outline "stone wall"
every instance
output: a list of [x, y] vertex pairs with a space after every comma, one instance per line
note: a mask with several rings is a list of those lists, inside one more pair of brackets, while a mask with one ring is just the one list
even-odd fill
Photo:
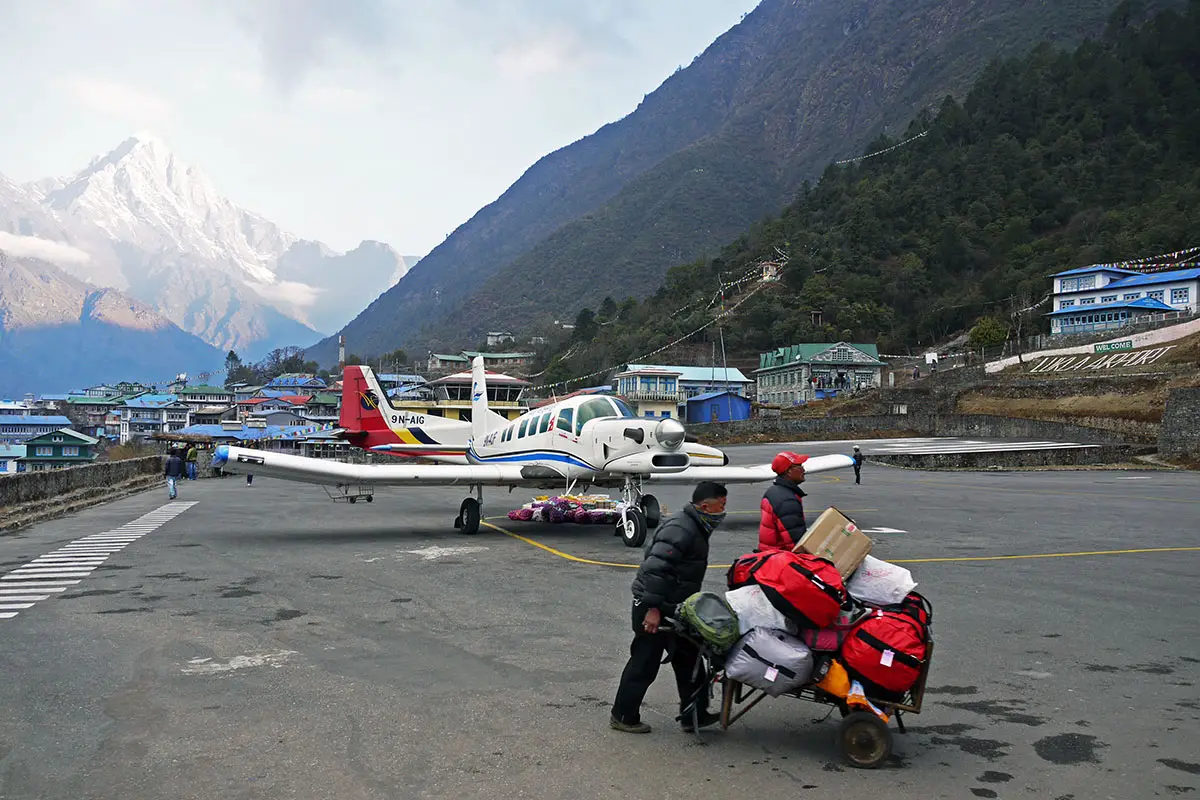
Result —
[[1200, 388], [1182, 388], [1172, 390], [1169, 395], [1163, 419], [1160, 426], [1158, 443], [1160, 453], [1167, 458], [1196, 462], [1200, 461]]
[[0, 530], [12, 529], [67, 513], [153, 486], [162, 481], [163, 459], [156, 456], [112, 462], [104, 462], [58, 470], [21, 473], [0, 478]]
[[907, 414], [787, 419], [759, 419], [727, 423], [708, 423], [688, 426], [688, 431], [703, 442], [742, 438], [762, 437], [769, 441], [811, 440], [890, 436], [934, 436], [980, 438], [1026, 439], [1103, 444], [1126, 444], [1132, 437], [1127, 433], [1056, 422], [983, 415], [939, 414]]

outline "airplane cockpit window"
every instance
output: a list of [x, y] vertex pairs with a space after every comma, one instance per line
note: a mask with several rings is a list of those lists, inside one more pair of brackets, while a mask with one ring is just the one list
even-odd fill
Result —
[[570, 434], [572, 430], [573, 414], [574, 409], [567, 408], [560, 411], [557, 421], [556, 428]]
[[609, 398], [616, 406], [621, 416], [626, 417], [635, 417], [636, 415], [628, 405], [618, 398]]
[[613, 406], [609, 401], [609, 398], [593, 398], [585, 402], [578, 407], [578, 413], [575, 425], [575, 434], [580, 436], [584, 424], [593, 419], [617, 416]]

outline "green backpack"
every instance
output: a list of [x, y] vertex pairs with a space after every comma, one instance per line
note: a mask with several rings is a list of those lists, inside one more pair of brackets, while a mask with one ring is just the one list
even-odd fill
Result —
[[677, 608], [677, 617], [693, 631], [717, 653], [723, 653], [729, 650], [740, 638], [738, 617], [735, 612], [722, 596], [711, 592], [697, 592], [684, 600]]

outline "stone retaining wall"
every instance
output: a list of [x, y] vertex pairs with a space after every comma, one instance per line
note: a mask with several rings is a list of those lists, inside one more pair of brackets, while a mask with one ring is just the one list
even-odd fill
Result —
[[1181, 388], [1171, 390], [1159, 432], [1159, 453], [1168, 458], [1196, 462], [1200, 462], [1200, 388]]
[[56, 470], [22, 473], [0, 479], [0, 531], [18, 528], [105, 502], [162, 484], [162, 457], [152, 456], [112, 462], [105, 462]]
[[1153, 446], [1139, 445], [1102, 445], [1091, 448], [998, 452], [976, 452], [920, 455], [910, 454], [868, 454], [866, 461], [907, 468], [926, 470], [961, 469], [1004, 469], [1132, 463], [1138, 455], [1150, 455], [1156, 450]]

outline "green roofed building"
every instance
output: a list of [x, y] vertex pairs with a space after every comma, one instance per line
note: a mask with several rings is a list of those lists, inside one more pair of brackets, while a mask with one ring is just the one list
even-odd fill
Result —
[[772, 405], [796, 405], [814, 400], [835, 397], [843, 393], [869, 388], [877, 388], [881, 385], [884, 363], [879, 358], [876, 344], [834, 343], [806, 343], [787, 346], [760, 355], [760, 366], [756, 371], [758, 399], [760, 403]]

